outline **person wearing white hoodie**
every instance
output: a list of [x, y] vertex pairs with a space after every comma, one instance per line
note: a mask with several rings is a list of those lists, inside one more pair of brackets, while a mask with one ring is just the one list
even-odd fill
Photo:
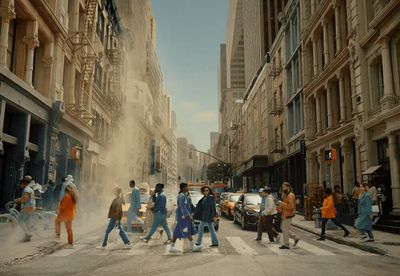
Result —
[[265, 228], [268, 234], [269, 240], [272, 243], [274, 243], [276, 238], [276, 241], [279, 241], [279, 235], [273, 228], [273, 222], [274, 218], [277, 213], [277, 211], [274, 198], [271, 193], [272, 192], [270, 187], [265, 187], [264, 189], [260, 189], [260, 195], [265, 198], [264, 203], [265, 201], [265, 204], [262, 209], [261, 216], [259, 222], [263, 225], [260, 225], [258, 233], [257, 240], [261, 240], [262, 238], [262, 230]]

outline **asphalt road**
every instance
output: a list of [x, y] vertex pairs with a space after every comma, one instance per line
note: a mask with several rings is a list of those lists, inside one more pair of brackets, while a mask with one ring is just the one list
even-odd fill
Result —
[[204, 248], [202, 252], [192, 252], [189, 242], [177, 242], [176, 248], [183, 249], [183, 253], [173, 254], [168, 253], [169, 246], [164, 245], [165, 235], [160, 239], [158, 232], [148, 244], [139, 240], [140, 233], [130, 236], [134, 245], [132, 249], [122, 249], [122, 244], [116, 231], [110, 235], [110, 241], [107, 249], [103, 250], [95, 248], [100, 244], [103, 232], [95, 232], [78, 241], [73, 249], [63, 249], [46, 256], [0, 268], [0, 275], [130, 275], [204, 275], [208, 276], [217, 275], [221, 276], [230, 275], [250, 276], [265, 275], [353, 275], [399, 275], [400, 267], [398, 260], [365, 252], [354, 248], [328, 241], [320, 242], [315, 240], [316, 236], [306, 232], [294, 229], [301, 239], [297, 246], [288, 251], [279, 250], [277, 244], [268, 244], [266, 233], [262, 242], [253, 241], [257, 233], [253, 230], [244, 231], [227, 219], [221, 219], [219, 234], [220, 248], [209, 248], [210, 240], [208, 232], [204, 241]]

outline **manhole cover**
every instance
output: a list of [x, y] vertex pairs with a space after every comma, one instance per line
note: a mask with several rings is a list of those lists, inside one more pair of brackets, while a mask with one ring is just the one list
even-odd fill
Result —
[[382, 242], [382, 244], [393, 246], [400, 246], [400, 242]]

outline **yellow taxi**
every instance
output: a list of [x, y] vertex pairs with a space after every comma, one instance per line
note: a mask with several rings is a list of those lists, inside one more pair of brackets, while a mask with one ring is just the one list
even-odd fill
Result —
[[220, 206], [221, 213], [232, 219], [234, 218], [234, 208], [235, 204], [238, 200], [241, 194], [239, 193], [224, 193], [221, 198], [219, 206]]

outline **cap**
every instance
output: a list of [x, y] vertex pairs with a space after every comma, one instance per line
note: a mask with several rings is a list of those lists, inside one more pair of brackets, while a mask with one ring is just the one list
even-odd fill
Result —
[[260, 188], [258, 192], [258, 193], [262, 193], [265, 192], [265, 188]]
[[267, 186], [264, 188], [264, 192], [271, 193], [272, 191], [271, 187]]

